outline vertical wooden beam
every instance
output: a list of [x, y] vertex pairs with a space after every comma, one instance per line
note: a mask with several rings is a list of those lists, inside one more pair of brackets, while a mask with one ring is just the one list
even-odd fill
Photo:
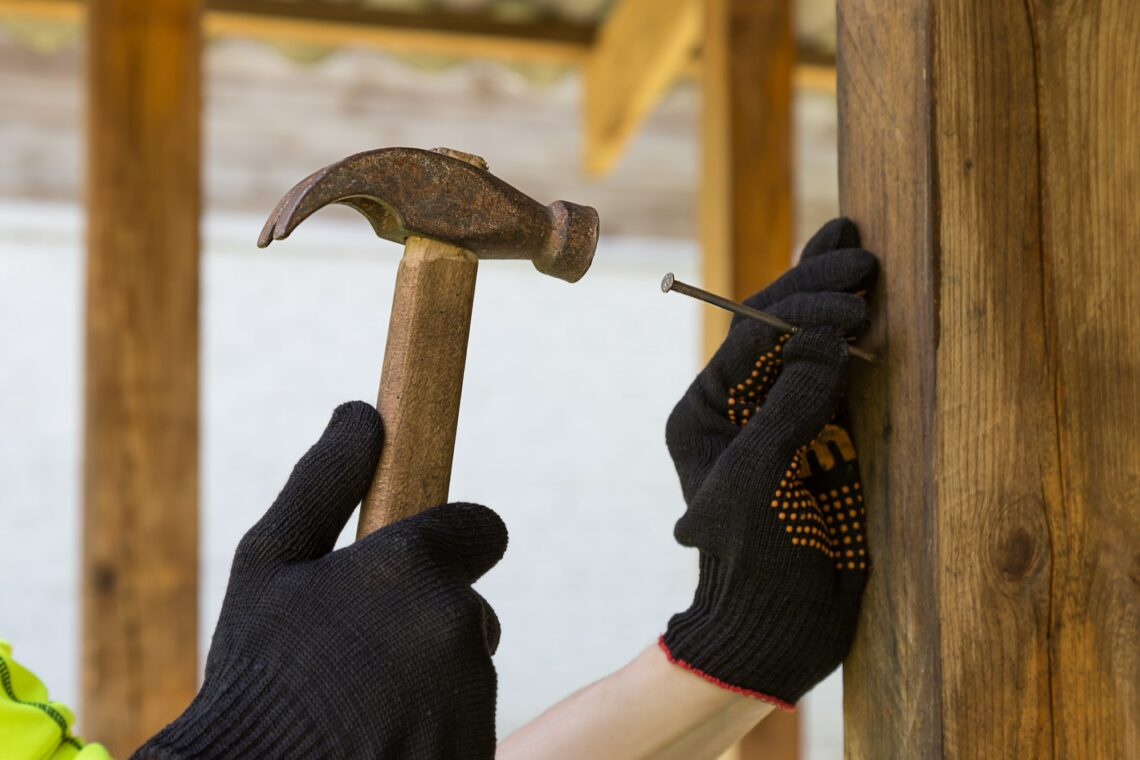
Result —
[[1140, 5], [1131, 0], [1088, 2], [1031, 2], [1037, 81], [1039, 144], [1046, 350], [1054, 387], [1053, 410], [1056, 417], [1059, 500], [1046, 517], [1054, 546], [1048, 644], [1053, 757], [1140, 757], [1140, 269], [1136, 257], [1140, 242]]
[[839, 0], [839, 171], [841, 211], [859, 224], [864, 244], [878, 253], [883, 268], [874, 295], [876, 318], [862, 344], [878, 353], [881, 363], [866, 377], [866, 368], [853, 368], [857, 381], [849, 395], [868, 503], [868, 538], [873, 562], [855, 644], [844, 665], [845, 743], [848, 758], [939, 758], [941, 724], [936, 587], [933, 571], [933, 463], [924, 448], [933, 437], [934, 351], [935, 320], [929, 299], [938, 279], [932, 259], [932, 170], [929, 149], [929, 20], [928, 0]]
[[[774, 280], [790, 265], [793, 245], [793, 171], [792, 100], [795, 53], [791, 0], [706, 0], [703, 38], [700, 211], [703, 281], [706, 288], [742, 299]], [[793, 760], [799, 757], [799, 720], [795, 714], [773, 713], [728, 755], [740, 759]], [[705, 312], [703, 351], [709, 357], [724, 338], [730, 315], [708, 308]]]
[[136, 745], [180, 712], [195, 694], [197, 674], [198, 322], [200, 41], [198, 0], [93, 0], [88, 4], [87, 117], [87, 301], [83, 561], [82, 718], [86, 736], [105, 743], [115, 756], [126, 757]]
[[857, 383], [853, 405], [864, 462], [873, 571], [845, 680], [846, 750], [850, 758], [1140, 757], [1140, 421], [1140, 279], [1132, 255], [1140, 243], [1140, 73], [1134, 48], [1140, 36], [1140, 8], [1131, 0], [992, 0], [839, 0], [840, 203], [884, 261], [873, 344], [884, 359]]
[[[701, 180], [699, 205], [704, 287], [743, 298], [778, 277], [790, 265], [793, 241], [793, 185], [792, 92], [795, 55], [791, 0], [706, 0], [702, 62]], [[709, 354], [722, 341], [731, 317], [711, 308], [706, 313], [704, 344]]]

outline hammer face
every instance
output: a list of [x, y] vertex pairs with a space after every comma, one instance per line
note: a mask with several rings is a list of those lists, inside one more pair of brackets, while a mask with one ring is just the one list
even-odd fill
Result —
[[257, 244], [261, 247], [288, 236], [297, 225], [318, 209], [333, 203], [348, 205], [365, 216], [379, 236], [402, 243], [410, 236], [426, 237], [461, 247], [484, 259], [530, 259], [541, 272], [572, 282], [581, 278], [591, 265], [598, 237], [598, 217], [595, 209], [560, 201], [545, 207], [480, 167], [438, 152], [409, 148], [388, 148], [357, 154], [322, 169], [299, 183], [281, 200], [268, 219]]
[[595, 209], [565, 201], [557, 201], [547, 207], [553, 219], [546, 247], [534, 259], [534, 265], [541, 272], [571, 282], [579, 280], [591, 266], [599, 234], [599, 218]]

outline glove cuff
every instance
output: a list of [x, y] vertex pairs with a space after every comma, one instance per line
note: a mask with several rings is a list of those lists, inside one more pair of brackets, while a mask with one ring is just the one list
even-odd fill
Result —
[[777, 698], [777, 697], [730, 684], [705, 672], [691, 664], [674, 656], [665, 640], [665, 635], [658, 637], [658, 646], [662, 651], [669, 662], [723, 689], [739, 695], [756, 699], [773, 705], [787, 712], [794, 712], [796, 705]]
[[283, 683], [262, 662], [235, 662], [208, 674], [206, 682], [186, 711], [143, 745], [131, 756], [131, 760], [188, 760], [206, 757], [217, 760], [257, 757], [294, 757], [321, 758], [333, 755], [327, 739], [312, 725], [303, 706], [285, 690]]
[[837, 667], [847, 650], [838, 651], [827, 632], [837, 625], [823, 612], [834, 604], [831, 599], [812, 599], [816, 589], [827, 588], [810, 582], [810, 578], [780, 579], [776, 568], [740, 567], [703, 552], [700, 558], [700, 580], [691, 608], [672, 617], [660, 643], [670, 661], [723, 688], [772, 703], [782, 709], [791, 710], [801, 697]]

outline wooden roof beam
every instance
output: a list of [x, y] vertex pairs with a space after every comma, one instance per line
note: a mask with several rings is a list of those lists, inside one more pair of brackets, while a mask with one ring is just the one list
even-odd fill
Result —
[[[679, 78], [701, 79], [701, 65], [705, 0], [621, 0], [603, 22], [585, 66], [584, 79], [584, 162], [586, 170], [594, 176], [603, 175], [613, 168], [625, 147], [666, 90]], [[799, 89], [836, 92], [835, 62], [811, 47], [795, 50], [793, 38], [792, 42], [797, 61], [792, 72], [794, 86]]]
[[[591, 24], [546, 20], [520, 23], [499, 21], [482, 15], [448, 12], [408, 13], [312, 2], [286, 3], [273, 0], [205, 0], [204, 31], [207, 37], [242, 37], [274, 42], [287, 41], [319, 45], [376, 47], [390, 52], [430, 54], [520, 62], [551, 63], [584, 67], [584, 162], [589, 173], [599, 177], [610, 170], [663, 93], [679, 78], [699, 78], [702, 0], [622, 0], [598, 28]], [[85, 14], [85, 0], [0, 0], [0, 14], [81, 23]], [[800, 48], [793, 78], [797, 88], [835, 92], [835, 66], [816, 50]]]
[[[489, 58], [506, 61], [585, 65], [594, 51], [598, 28], [592, 24], [555, 21], [517, 23], [493, 20], [480, 15], [445, 12], [421, 14], [308, 3], [286, 3], [269, 0], [206, 0], [205, 27], [209, 37], [247, 37], [269, 41], [286, 41], [337, 46], [366, 46], [401, 52]], [[0, 18], [7, 16], [70, 23], [83, 23], [86, 0], [0, 0]], [[835, 59], [812, 48], [802, 47], [797, 52], [796, 87], [835, 91]], [[694, 49], [677, 74], [681, 77], [698, 79], [700, 51]]]
[[595, 30], [594, 25], [551, 19], [525, 22], [506, 22], [478, 14], [447, 12], [398, 12], [348, 5], [277, 2], [273, 0], [206, 0], [205, 30], [208, 35], [245, 37], [268, 40], [288, 39], [333, 46], [364, 45], [379, 47], [391, 52], [429, 53], [449, 56], [581, 65], [593, 45]]
[[621, 0], [605, 20], [584, 71], [584, 158], [586, 170], [593, 175], [602, 175], [611, 168], [642, 121], [668, 86], [672, 84], [690, 63], [701, 41], [703, 4], [701, 0]]
[[[273, 0], [206, 0], [203, 26], [207, 37], [243, 37], [271, 41], [287, 41], [321, 45], [378, 47], [387, 51], [523, 62], [559, 63], [576, 66], [584, 63], [593, 46], [595, 25], [558, 20], [541, 20], [529, 22], [505, 22], [482, 15], [450, 12], [407, 13], [344, 5], [277, 2]], [[81, 23], [85, 15], [85, 0], [0, 0], [0, 14]]]

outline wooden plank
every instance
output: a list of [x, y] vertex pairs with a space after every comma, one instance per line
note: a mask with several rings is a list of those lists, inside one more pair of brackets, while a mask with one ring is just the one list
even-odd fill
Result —
[[185, 709], [197, 689], [198, 435], [198, 323], [200, 30], [198, 0], [96, 0], [89, 5], [87, 58], [87, 287], [81, 712], [85, 737], [105, 743], [114, 755], [125, 758], [144, 739]]
[[[338, 47], [345, 46], [376, 47], [392, 52], [574, 65], [582, 65], [591, 50], [596, 27], [588, 23], [547, 20], [520, 22], [501, 21], [482, 14], [439, 11], [412, 13], [349, 5], [282, 2], [278, 0], [205, 0], [204, 30], [208, 37], [235, 37]], [[0, 0], [0, 12], [4, 15], [81, 22], [88, 0]]]
[[1140, 72], [1130, 51], [1140, 31], [1140, 10], [1128, 0], [1048, 3], [840, 0], [841, 203], [885, 262], [875, 336], [885, 360], [857, 386], [854, 405], [866, 476], [873, 573], [846, 679], [847, 752], [850, 757], [1130, 757], [1140, 754], [1140, 594], [1135, 547], [1139, 544], [1140, 403], [1137, 399], [1140, 284], [1126, 252], [1140, 241], [1135, 178], [1140, 171]]
[[[793, 240], [793, 175], [792, 94], [796, 52], [790, 0], [706, 0], [704, 17], [702, 93], [700, 213], [703, 283], [710, 290], [743, 299], [781, 275], [791, 263]], [[736, 760], [793, 760], [799, 757], [799, 720], [797, 714], [773, 713], [729, 754]], [[730, 314], [708, 308], [704, 313], [704, 354], [710, 357], [727, 332]]]
[[611, 168], [626, 144], [660, 96], [690, 61], [701, 37], [703, 4], [700, 0], [621, 0], [606, 18], [585, 68], [583, 77], [584, 157], [586, 170], [594, 175], [601, 175]]

